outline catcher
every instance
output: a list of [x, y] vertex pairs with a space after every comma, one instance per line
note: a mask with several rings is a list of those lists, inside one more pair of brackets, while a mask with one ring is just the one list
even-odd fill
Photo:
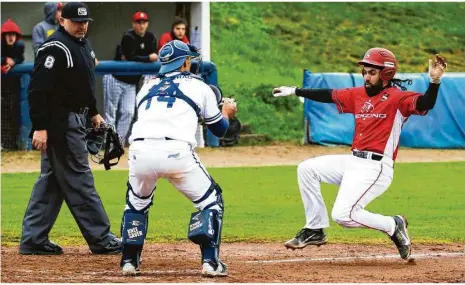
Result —
[[199, 245], [201, 254], [201, 275], [208, 277], [220, 277], [228, 275], [228, 268], [220, 258], [221, 233], [223, 224], [224, 206], [222, 190], [200, 161], [194, 150], [196, 146], [195, 134], [199, 120], [202, 119], [213, 134], [219, 137], [224, 135], [229, 125], [228, 119], [234, 116], [237, 111], [236, 104], [229, 100], [219, 110], [218, 102], [212, 89], [194, 74], [190, 73], [193, 58], [197, 58], [201, 56], [195, 48], [175, 39], [163, 46], [160, 52], [161, 66], [159, 75], [146, 82], [137, 96], [137, 108], [138, 120], [134, 125], [131, 133], [129, 153], [129, 177], [127, 185], [126, 207], [123, 216], [122, 228], [123, 246], [122, 256], [120, 264], [123, 275], [137, 275], [140, 271], [140, 259], [147, 231], [148, 212], [151, 206], [158, 180], [164, 178], [189, 199], [198, 211], [192, 214], [186, 236], [194, 243]]
[[405, 91], [401, 80], [394, 78], [399, 65], [393, 52], [383, 48], [373, 48], [368, 50], [363, 58], [359, 63], [362, 67], [362, 73], [366, 86], [343, 89], [303, 89], [292, 87], [280, 87], [273, 90], [274, 97], [296, 95], [320, 102], [336, 104], [339, 113], [352, 113], [355, 118], [355, 131], [351, 155], [329, 155], [308, 159], [298, 165], [298, 182], [305, 210], [306, 223], [303, 229], [292, 239], [285, 243], [286, 248], [299, 249], [311, 245], [321, 245], [326, 243], [327, 239], [323, 229], [329, 227], [329, 219], [320, 188], [321, 182], [340, 185], [339, 191], [332, 210], [332, 219], [342, 226], [351, 228], [360, 227], [377, 230], [387, 234], [395, 244], [402, 258], [407, 259], [411, 253], [411, 241], [407, 231], [407, 219], [401, 215], [386, 216], [366, 211], [365, 207], [372, 201], [384, 193], [391, 183], [394, 173], [394, 164], [397, 154], [402, 126], [411, 115], [426, 115], [435, 105], [441, 80], [447, 65], [444, 59], [438, 55], [429, 62], [430, 84], [425, 94]]

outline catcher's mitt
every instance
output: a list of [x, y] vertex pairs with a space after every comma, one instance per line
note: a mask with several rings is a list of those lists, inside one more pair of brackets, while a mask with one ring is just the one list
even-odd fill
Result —
[[242, 126], [240, 120], [236, 117], [234, 117], [229, 119], [229, 127], [225, 135], [221, 138], [219, 138], [220, 144], [222, 146], [232, 146], [238, 143]]
[[[223, 137], [219, 138], [220, 144], [222, 146], [231, 146], [235, 145], [238, 141], [240, 136], [240, 132], [242, 127], [241, 123], [237, 117], [232, 117], [234, 118], [229, 118], [229, 127], [226, 133]], [[229, 98], [223, 97], [222, 91], [219, 87], [212, 84], [208, 84], [214, 93], [216, 97], [217, 102], [220, 110], [225, 102], [235, 103], [235, 98]]]
[[[119, 162], [120, 158], [124, 153], [124, 141], [117, 133], [112, 125], [103, 123], [99, 128], [90, 128], [86, 130], [86, 138], [87, 148], [91, 156], [92, 161], [99, 164], [104, 164], [106, 170], [108, 170]], [[114, 159], [118, 160], [115, 162], [109, 162]]]

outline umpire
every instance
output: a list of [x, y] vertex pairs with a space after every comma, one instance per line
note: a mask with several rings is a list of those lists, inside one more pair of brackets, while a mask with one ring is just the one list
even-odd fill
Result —
[[33, 188], [30, 200], [23, 221], [20, 254], [63, 254], [62, 248], [49, 240], [48, 235], [56, 220], [64, 200], [69, 208], [92, 252], [98, 254], [120, 253], [122, 243], [110, 230], [109, 220], [94, 186], [94, 179], [89, 165], [85, 137], [86, 116], [91, 117], [94, 128], [105, 122], [97, 111], [95, 93], [95, 55], [88, 40], [85, 37], [90, 19], [87, 5], [77, 2], [69, 2], [63, 8], [58, 30], [38, 48], [34, 67], [28, 91], [28, 98], [32, 123], [32, 145], [42, 151], [41, 160], [41, 173]]

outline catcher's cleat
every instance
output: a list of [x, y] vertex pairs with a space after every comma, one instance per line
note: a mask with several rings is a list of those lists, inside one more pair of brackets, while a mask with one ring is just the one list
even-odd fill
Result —
[[214, 261], [206, 260], [202, 265], [201, 275], [204, 277], [224, 277], [228, 276], [228, 268], [226, 264], [221, 261], [217, 263], [213, 262]]
[[138, 267], [134, 266], [130, 260], [129, 260], [123, 264], [122, 268], [122, 272], [124, 276], [135, 276], [139, 274], [140, 274], [140, 270]]
[[288, 241], [284, 244], [286, 248], [295, 249], [302, 249], [307, 246], [310, 245], [315, 245], [319, 246], [327, 243], [327, 239], [326, 235], [323, 230], [324, 229], [311, 229], [303, 228], [296, 236], [296, 237]]
[[393, 235], [391, 236], [391, 240], [394, 242], [397, 247], [397, 248], [402, 259], [406, 259], [410, 256], [411, 252], [411, 241], [408, 235], [407, 226], [408, 228], [408, 223], [406, 218], [402, 216], [398, 215], [393, 217], [395, 221], [396, 225], [396, 228]]

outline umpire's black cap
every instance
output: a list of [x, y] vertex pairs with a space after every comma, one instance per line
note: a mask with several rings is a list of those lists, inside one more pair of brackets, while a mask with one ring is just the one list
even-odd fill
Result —
[[66, 19], [69, 19], [75, 22], [80, 22], [93, 21], [93, 20], [90, 16], [89, 10], [86, 4], [85, 4], [81, 2], [67, 2], [69, 3], [65, 4], [62, 10], [62, 15], [60, 16]]

